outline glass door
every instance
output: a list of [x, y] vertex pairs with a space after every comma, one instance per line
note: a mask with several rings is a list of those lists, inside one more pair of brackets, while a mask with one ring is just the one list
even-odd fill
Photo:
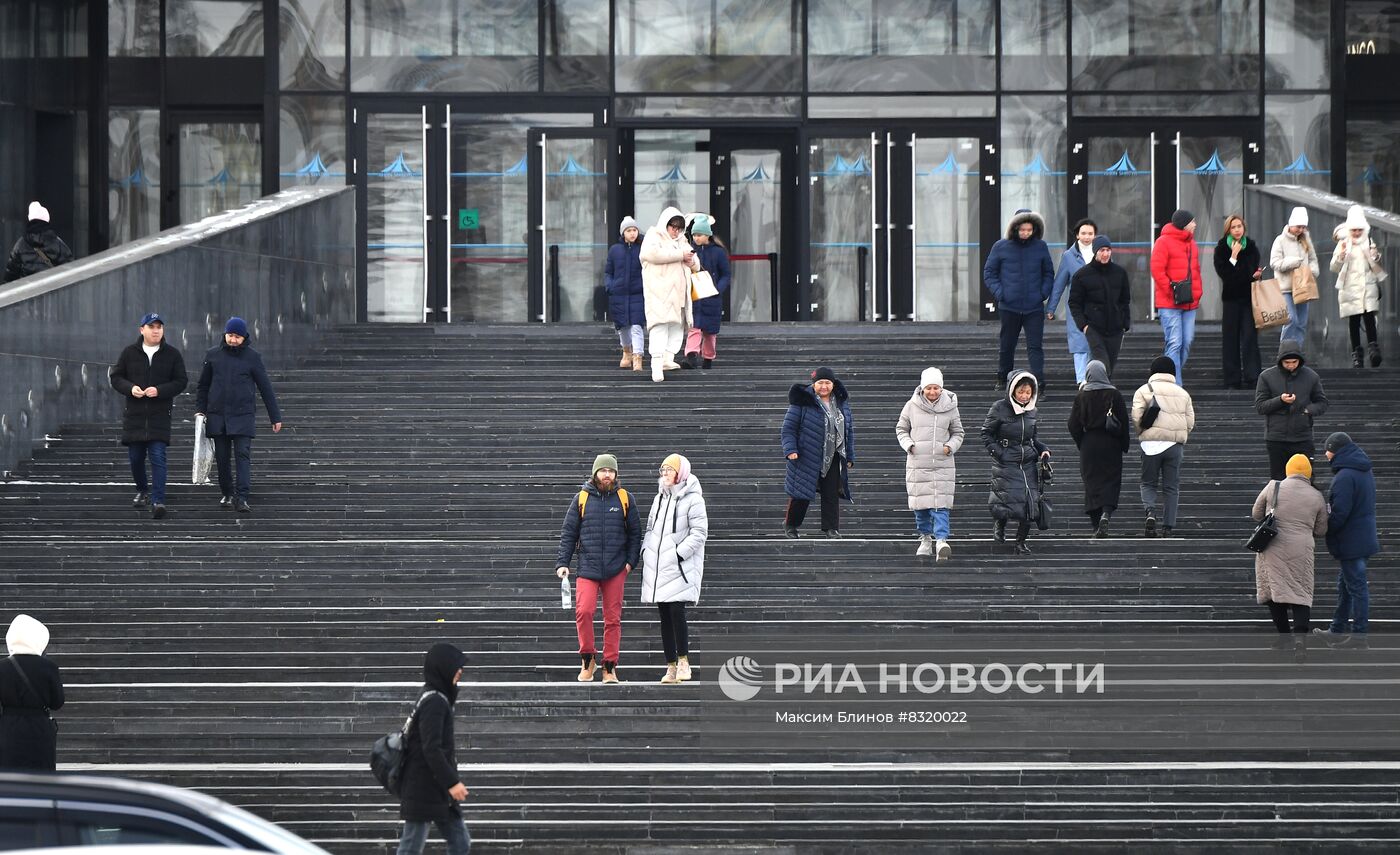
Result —
[[378, 110], [365, 106], [354, 109], [355, 153], [352, 166], [357, 186], [359, 244], [361, 248], [362, 316], [369, 321], [397, 322], [421, 322], [435, 319], [442, 303], [431, 285], [429, 258], [436, 242], [430, 214], [428, 157], [430, 118], [428, 104]]
[[805, 146], [807, 163], [807, 271], [805, 277], [805, 299], [797, 306], [803, 319], [832, 322], [878, 320], [877, 290], [882, 290], [876, 274], [876, 244], [883, 223], [882, 212], [877, 210], [876, 153], [883, 140], [875, 131], [868, 131], [851, 135], [809, 135]]
[[531, 312], [558, 322], [603, 321], [608, 300], [601, 280], [608, 250], [617, 233], [609, 197], [614, 183], [608, 177], [615, 173], [610, 155], [616, 148], [610, 130], [534, 129], [530, 132], [530, 219], [534, 226], [530, 241], [531, 301]]
[[261, 121], [259, 116], [212, 116], [176, 115], [174, 141], [177, 151], [165, 161], [178, 167], [178, 181], [166, 187], [178, 187], [177, 195], [165, 201], [175, 207], [176, 224], [191, 223], [220, 212], [240, 207], [262, 196], [261, 156], [262, 152]]
[[724, 242], [730, 256], [731, 282], [725, 300], [724, 317], [725, 321], [762, 322], [796, 319], [792, 233], [783, 224], [791, 222], [795, 201], [790, 176], [794, 174], [795, 137], [791, 132], [763, 134], [715, 131], [710, 142], [711, 203], [708, 210], [716, 218], [716, 235]]

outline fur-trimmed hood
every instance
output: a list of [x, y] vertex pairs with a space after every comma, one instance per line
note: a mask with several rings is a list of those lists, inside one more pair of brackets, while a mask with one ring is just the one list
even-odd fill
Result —
[[1029, 210], [1020, 210], [1012, 217], [1007, 228], [1006, 238], [1010, 240], [1019, 240], [1017, 232], [1021, 224], [1029, 222], [1033, 225], [1033, 232], [1030, 240], [1044, 239], [1045, 227], [1044, 218], [1039, 213]]

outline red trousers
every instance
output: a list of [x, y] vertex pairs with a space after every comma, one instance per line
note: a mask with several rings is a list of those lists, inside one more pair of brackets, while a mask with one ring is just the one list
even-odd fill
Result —
[[621, 638], [621, 620], [624, 586], [627, 575], [624, 571], [602, 582], [577, 577], [576, 589], [575, 615], [580, 655], [596, 654], [596, 643], [594, 629], [594, 618], [600, 588], [602, 593], [604, 621], [604, 642], [603, 661], [616, 663], [619, 659]]

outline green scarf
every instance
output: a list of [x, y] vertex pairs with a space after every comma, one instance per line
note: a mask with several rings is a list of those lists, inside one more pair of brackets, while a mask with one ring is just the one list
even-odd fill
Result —
[[1232, 235], [1226, 235], [1227, 247], [1233, 247], [1237, 242], [1242, 248], [1247, 247], [1248, 239], [1247, 235], [1236, 241]]

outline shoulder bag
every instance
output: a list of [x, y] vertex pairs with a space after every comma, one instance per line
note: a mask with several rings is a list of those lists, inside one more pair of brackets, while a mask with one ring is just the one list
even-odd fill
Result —
[[439, 691], [428, 691], [421, 696], [403, 727], [376, 740], [371, 749], [370, 768], [377, 781], [392, 795], [397, 796], [401, 793], [406, 744], [422, 703], [430, 696], [436, 694], [445, 698]]
[[1160, 414], [1161, 408], [1155, 396], [1155, 391], [1149, 381], [1147, 385], [1152, 396], [1140, 419], [1139, 426], [1139, 432], [1145, 431], [1151, 428]]
[[1112, 434], [1116, 435], [1122, 433], [1122, 426], [1113, 411], [1112, 401], [1110, 402], [1104, 421], [1105, 430]]
[[[1187, 270], [1185, 279], [1170, 281], [1174, 303], [1179, 306], [1188, 305], [1193, 301], [1193, 282], [1191, 273], [1193, 254], [1189, 247], [1187, 253]], [[1190, 239], [1194, 244], [1194, 236]]]
[[[53, 717], [52, 713], [43, 696], [38, 693], [13, 654], [7, 659], [15, 670], [26, 688], [40, 703], [56, 736], [58, 729], [58, 723]], [[3, 713], [3, 708], [0, 708], [0, 713]]]
[[1262, 521], [1258, 524], [1245, 544], [1246, 548], [1257, 553], [1261, 553], [1265, 551], [1277, 535], [1277, 525], [1275, 516], [1282, 481], [1276, 481], [1272, 498], [1271, 505]]

